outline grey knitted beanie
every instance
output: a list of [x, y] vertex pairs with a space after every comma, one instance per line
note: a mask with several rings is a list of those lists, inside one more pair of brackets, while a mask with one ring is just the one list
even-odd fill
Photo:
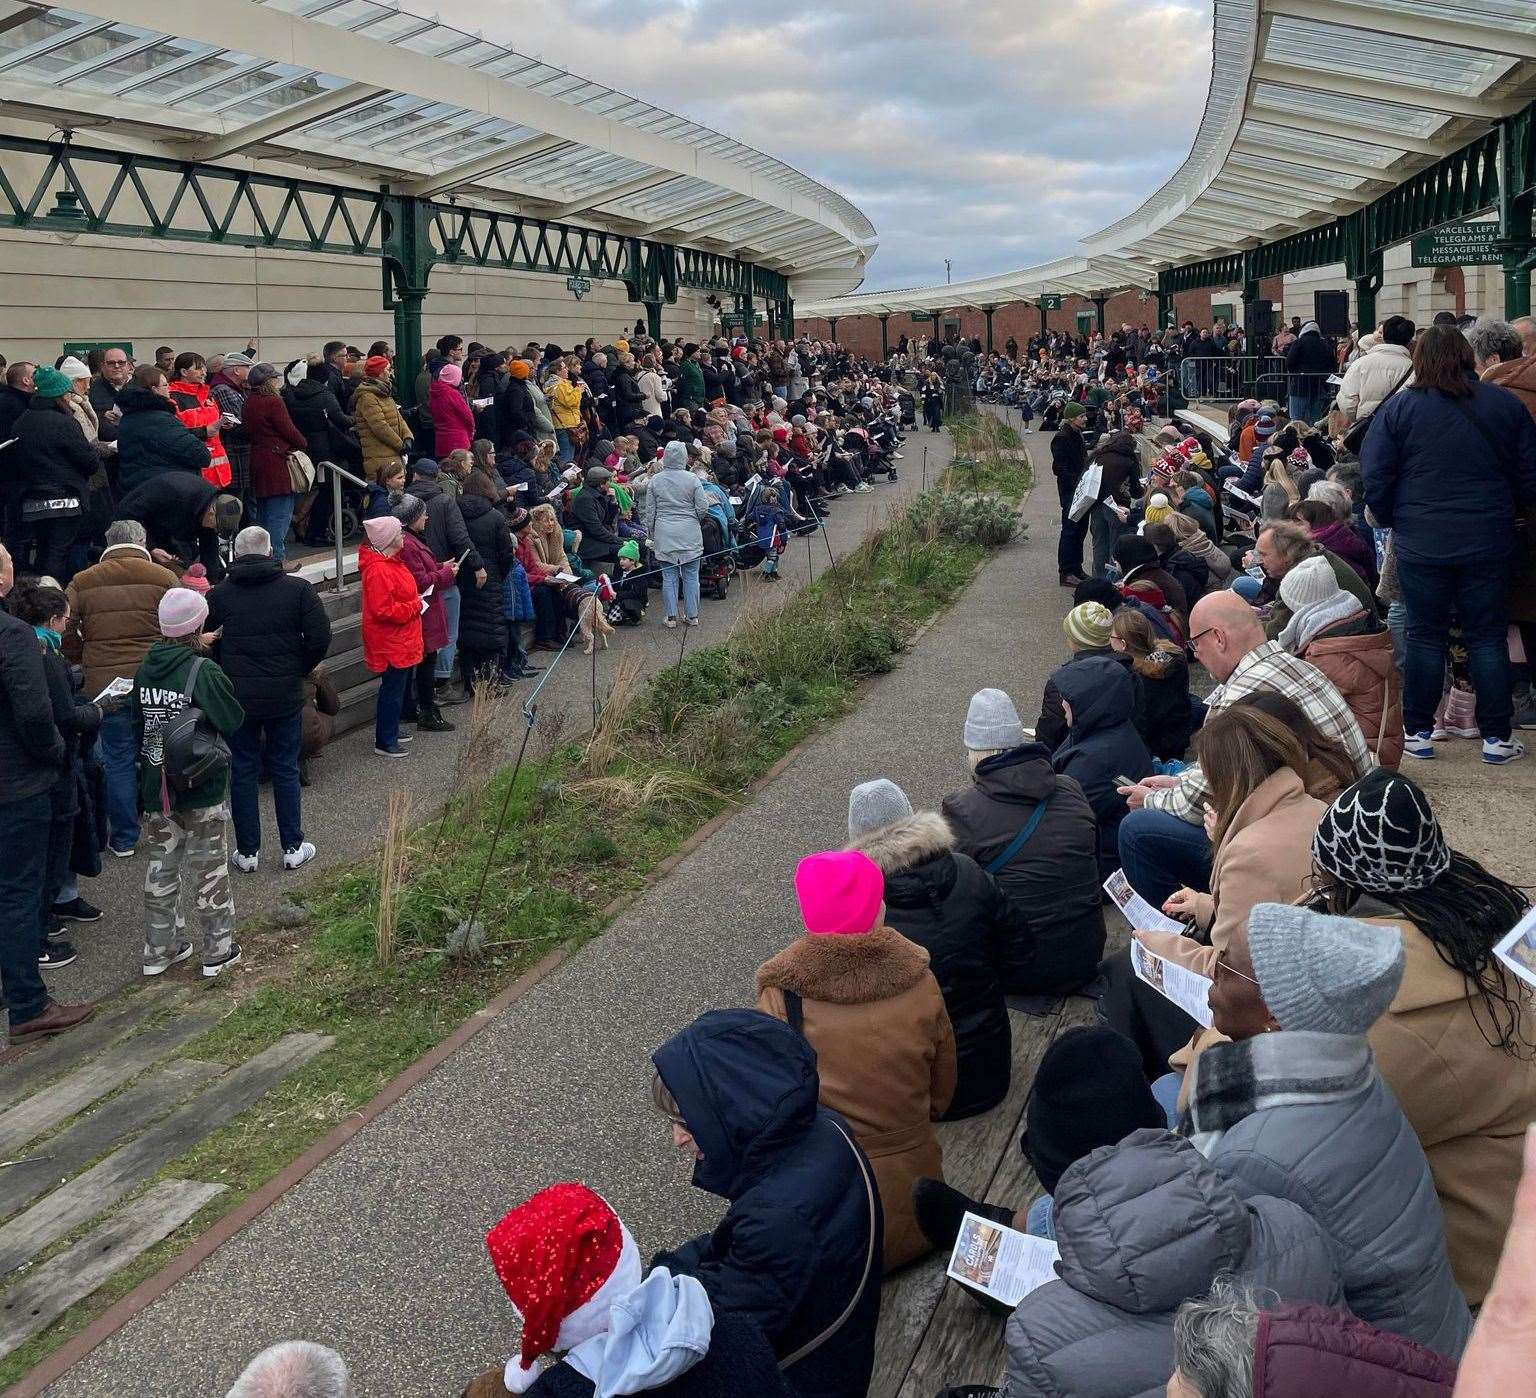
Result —
[[1401, 984], [1405, 961], [1400, 930], [1342, 917], [1328, 916], [1290, 905], [1258, 904], [1248, 916], [1248, 936], [1252, 962], [1264, 1001], [1282, 1030], [1363, 1036], [1386, 1011]]
[[848, 810], [848, 835], [850, 840], [856, 840], [868, 833], [912, 816], [913, 808], [908, 797], [898, 785], [887, 779], [881, 778], [855, 786], [850, 792]]
[[968, 751], [1006, 750], [1021, 746], [1027, 739], [1014, 704], [1006, 693], [996, 688], [986, 688], [975, 693], [971, 699], [964, 731], [964, 743]]

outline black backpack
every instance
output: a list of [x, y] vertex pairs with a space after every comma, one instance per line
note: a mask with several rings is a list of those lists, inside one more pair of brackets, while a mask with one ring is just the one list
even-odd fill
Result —
[[192, 698], [200, 670], [207, 662], [207, 657], [197, 657], [192, 663], [182, 690], [183, 706], [168, 724], [163, 745], [163, 761], [166, 784], [173, 790], [186, 793], [227, 772], [230, 766], [230, 750], [226, 739], [194, 703]]

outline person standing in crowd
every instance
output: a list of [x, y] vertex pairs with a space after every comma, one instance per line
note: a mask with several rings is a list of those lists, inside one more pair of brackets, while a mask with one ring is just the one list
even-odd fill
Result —
[[1418, 1140], [1376, 1068], [1367, 1035], [1392, 1002], [1403, 979], [1405, 955], [1398, 929], [1276, 904], [1259, 904], [1216, 963], [1209, 997], [1214, 1027], [1230, 1041], [1211, 1045], [1194, 1061], [1178, 1131], [1245, 1193], [1292, 1199], [1324, 1227], [1342, 1267], [1345, 1303], [1362, 1319], [1454, 1359], [1466, 1344], [1472, 1321], [1451, 1269], [1433, 1177]]
[[1332, 345], [1323, 337], [1318, 323], [1310, 320], [1303, 322], [1296, 340], [1284, 351], [1288, 380], [1288, 417], [1310, 425], [1315, 424], [1326, 409], [1331, 391], [1326, 380], [1336, 372], [1337, 367]]
[[1051, 995], [1072, 993], [1093, 979], [1105, 939], [1096, 856], [1096, 821], [1077, 781], [1053, 772], [1049, 750], [1025, 734], [1011, 699], [999, 689], [985, 689], [972, 696], [963, 730], [973, 785], [944, 799], [941, 809], [955, 834], [957, 846], [996, 879], [1010, 909], [1009, 932], [1000, 945], [999, 970], [1004, 990], [1009, 994]]
[[[379, 482], [391, 467], [404, 465], [406, 451], [414, 438], [392, 395], [392, 366], [384, 356], [371, 356], [364, 362], [364, 376], [353, 389], [350, 402], [354, 429], [357, 437], [365, 475], [370, 482]], [[424, 397], [418, 397], [418, 405], [425, 403]]]
[[365, 665], [381, 678], [375, 713], [375, 754], [390, 758], [403, 758], [409, 754], [400, 741], [399, 723], [406, 687], [424, 655], [420, 599], [412, 574], [400, 557], [403, 546], [401, 522], [392, 515], [365, 520], [366, 543], [358, 552], [362, 587], [362, 633]]
[[1103, 578], [1114, 555], [1115, 546], [1126, 526], [1132, 497], [1140, 494], [1139, 456], [1134, 435], [1122, 430], [1109, 434], [1094, 448], [1089, 463], [1100, 468], [1101, 478], [1094, 504], [1086, 517], [1092, 542], [1093, 576]]
[[1485, 762], [1496, 766], [1525, 756], [1525, 745], [1512, 737], [1512, 683], [1507, 642], [1508, 590], [1516, 547], [1516, 511], [1536, 503], [1536, 424], [1514, 393], [1476, 378], [1474, 355], [1464, 336], [1453, 327], [1433, 326], [1421, 336], [1413, 354], [1413, 383], [1376, 412], [1360, 452], [1367, 504], [1378, 525], [1392, 529], [1398, 581], [1407, 610], [1407, 642], [1403, 701], [1406, 755], [1422, 759], [1434, 758], [1433, 718], [1444, 689], [1452, 617], [1459, 617], [1474, 691]]
[[577, 457], [577, 434], [581, 431], [583, 395], [581, 389], [571, 382], [570, 371], [563, 358], [557, 358], [549, 368], [545, 389], [556, 436], [559, 461], [568, 464], [575, 462]]
[[131, 704], [139, 744], [140, 800], [150, 852], [145, 881], [145, 937], [142, 966], [145, 977], [157, 977], [194, 954], [194, 943], [180, 938], [182, 892], [185, 886], [190, 904], [184, 915], [200, 932], [203, 977], [214, 978], [243, 959], [240, 945], [233, 940], [234, 916], [227, 857], [228, 768], [222, 764], [201, 782], [184, 790], [173, 785], [167, 768], [166, 737], [185, 707], [195, 707], [226, 741], [239, 729], [245, 718], [227, 675], [207, 654], [208, 599], [187, 587], [175, 587], [163, 594], [157, 612], [162, 639], [151, 647], [135, 675]]
[[1051, 439], [1052, 471], [1057, 483], [1061, 512], [1057, 562], [1060, 585], [1076, 588], [1083, 581], [1083, 549], [1089, 526], [1088, 514], [1077, 520], [1070, 518], [1069, 510], [1077, 485], [1087, 468], [1088, 460], [1087, 447], [1080, 425], [1085, 411], [1081, 403], [1069, 402], [1063, 407], [1060, 426]]
[[1336, 404], [1343, 425], [1348, 425], [1371, 415], [1383, 401], [1412, 382], [1412, 347], [1416, 331], [1415, 322], [1395, 314], [1383, 321], [1377, 342], [1348, 365], [1336, 395]]
[[130, 382], [117, 399], [122, 415], [118, 430], [118, 487], [125, 494], [159, 475], [170, 472], [205, 473], [212, 462], [207, 444], [180, 422], [165, 374], [153, 364], [135, 368]]
[[472, 692], [477, 683], [496, 683], [507, 654], [507, 633], [503, 613], [502, 582], [514, 565], [517, 553], [506, 516], [500, 506], [503, 488], [482, 471], [470, 471], [457, 504], [485, 577], [461, 589], [458, 652], [465, 692]]
[[204, 471], [204, 478], [220, 489], [230, 486], [232, 479], [231, 466], [220, 436], [220, 427], [234, 424], [212, 399], [211, 391], [206, 382], [206, 362], [200, 354], [188, 351], [176, 356], [169, 377], [169, 391], [178, 419], [207, 446], [211, 461]]
[[286, 574], [269, 533], [259, 525], [243, 529], [234, 539], [233, 560], [225, 579], [209, 593], [209, 629], [219, 632], [217, 657], [244, 712], [244, 721], [231, 738], [231, 800], [236, 848], [231, 860], [238, 871], [255, 873], [261, 846], [259, 790], [264, 769], [271, 777], [284, 869], [297, 869], [315, 857], [316, 849], [302, 832], [299, 772], [306, 676], [325, 658], [331, 639], [331, 623], [312, 584]]
[[890, 780], [880, 779], [858, 785], [850, 792], [848, 820], [849, 848], [865, 854], [879, 867], [884, 878], [885, 924], [929, 953], [929, 968], [938, 984], [953, 1030], [956, 1060], [954, 1093], [941, 1119], [958, 1120], [990, 1110], [1006, 1097], [1011, 1070], [1011, 1039], [1006, 1005], [999, 977], [1000, 944], [1008, 929], [1008, 908], [995, 880], [955, 847], [955, 837], [946, 820], [936, 812], [915, 813], [904, 791]]
[[[51, 827], [51, 793], [67, 765], [67, 745], [55, 721], [42, 652], [34, 630], [0, 606], [0, 844], [7, 853], [0, 861], [0, 982], [9, 1019], [9, 1043], [13, 1046], [34, 1042], [63, 1032], [93, 1018], [95, 1005], [58, 1002], [49, 995], [39, 969], [44, 954], [48, 840], [39, 837]], [[0, 599], [9, 598], [14, 582], [14, 567], [8, 551], [0, 545]]]
[[[145, 528], [136, 520], [117, 520], [107, 527], [101, 561], [77, 573], [67, 589], [71, 621], [63, 641], [64, 654], [84, 667], [84, 691], [98, 695], [117, 678], [131, 679], [159, 637], [158, 606], [166, 591], [179, 584], [175, 574], [149, 556]], [[138, 747], [131, 713], [124, 707], [107, 710], [97, 735], [97, 756], [103, 771], [109, 849], [120, 858], [133, 855], [140, 829], [138, 797]]]
[[440, 461], [456, 450], [469, 450], [475, 435], [474, 415], [462, 390], [462, 372], [459, 365], [449, 362], [443, 364], [431, 384], [429, 399], [434, 430], [435, 455]]
[[702, 522], [709, 514], [709, 497], [700, 480], [689, 470], [687, 446], [681, 441], [672, 441], [664, 448], [661, 469], [649, 479], [643, 506], [643, 524], [651, 547], [661, 565], [664, 624], [670, 628], [676, 625], [680, 577], [685, 622], [690, 626], [698, 626], [699, 569], [704, 550]]
[[752, 1009], [710, 1011], [665, 1042], [653, 1055], [652, 1100], [671, 1122], [673, 1144], [694, 1160], [693, 1185], [728, 1200], [725, 1216], [712, 1231], [655, 1256], [651, 1265], [700, 1280], [716, 1314], [728, 1313], [753, 1319], [776, 1352], [784, 1378], [798, 1398], [841, 1398], [866, 1392], [871, 1380], [880, 1297], [883, 1215], [870, 1164], [844, 1120], [820, 1103], [816, 1053], [804, 1036], [774, 1017]]
[[274, 365], [263, 363], [250, 368], [248, 380], [250, 392], [245, 405], [243, 422], [249, 446], [251, 483], [256, 519], [271, 540], [271, 556], [280, 568], [285, 556], [286, 541], [296, 506], [304, 493], [295, 490], [288, 463], [290, 453], [308, 451], [309, 442], [293, 421], [280, 394], [282, 375]]
[[19, 483], [19, 517], [35, 542], [36, 571], [66, 585], [73, 575], [77, 540], [81, 540], [89, 498], [90, 482], [99, 465], [99, 458], [70, 413], [66, 399], [72, 388], [69, 380], [56, 369], [36, 369], [30, 403], [13, 424], [14, 444], [6, 454], [5, 468]]
[[676, 399], [679, 406], [691, 409], [705, 407], [707, 402], [705, 379], [700, 360], [700, 346], [692, 341], [683, 346], [683, 357], [678, 376], [678, 387]]
[[[447, 642], [447, 623], [441, 592], [455, 584], [457, 573], [456, 560], [439, 563], [424, 539], [428, 516], [426, 504], [414, 494], [404, 494], [391, 512], [403, 525], [401, 558], [411, 573], [425, 607], [421, 614], [424, 654], [415, 671], [415, 719], [417, 730], [423, 732], [452, 732], [456, 727], [442, 715], [436, 693], [436, 654]], [[405, 710], [411, 712], [410, 695], [407, 691]]]
[[874, 1171], [885, 1220], [883, 1267], [888, 1274], [929, 1250], [912, 1212], [912, 1188], [918, 1177], [942, 1177], [941, 1151], [931, 1126], [950, 1106], [956, 1081], [955, 1043], [951, 1024], [926, 951], [884, 923], [884, 878], [878, 866], [863, 852], [846, 851], [812, 854], [799, 862], [794, 881], [806, 934], [757, 970], [757, 1006], [802, 1033], [816, 1052], [820, 1101], [850, 1124]]
[[1492, 954], [1492, 948], [1528, 911], [1527, 893], [1501, 879], [1468, 856], [1449, 848], [1424, 792], [1404, 775], [1378, 769], [1339, 795], [1321, 817], [1312, 846], [1314, 874], [1308, 900], [1311, 908], [1400, 931], [1405, 955], [1404, 979], [1388, 1010], [1369, 1031], [1376, 1064], [1424, 1147], [1444, 1214], [1450, 1261], [1470, 1305], [1481, 1305], [1487, 1295], [1520, 1178], [1522, 1147], [1528, 1125], [1536, 1116], [1536, 1052], [1526, 994]]
[[124, 349], [110, 345], [104, 350], [99, 370], [91, 379], [88, 390], [88, 400], [98, 419], [100, 440], [109, 443], [117, 441], [119, 428], [123, 414], [119, 401], [122, 393], [132, 381], [133, 363]]
[[471, 585], [482, 588], [488, 574], [468, 532], [458, 500], [443, 482], [440, 464], [432, 458], [421, 458], [414, 463], [410, 492], [426, 504], [427, 520], [422, 537], [438, 563], [453, 561], [457, 564], [456, 577], [466, 577], [465, 584], [456, 583], [440, 590], [448, 639], [437, 652], [436, 673], [439, 704], [453, 704], [469, 699], [468, 690], [454, 690], [452, 683], [460, 622], [462, 588]]

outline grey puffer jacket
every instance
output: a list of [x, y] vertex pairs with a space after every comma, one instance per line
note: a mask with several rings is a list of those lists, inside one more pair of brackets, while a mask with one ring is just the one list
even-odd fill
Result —
[[1165, 1131], [1140, 1130], [1072, 1165], [1061, 1177], [1054, 1199], [1060, 1279], [1035, 1290], [1020, 1303], [1006, 1324], [1007, 1398], [1151, 1398], [1162, 1393], [1173, 1368], [1173, 1313], [1183, 1301], [1206, 1294], [1217, 1274], [1228, 1273], [1253, 1286], [1268, 1288], [1284, 1300], [1339, 1305], [1342, 1280], [1327, 1237], [1318, 1224], [1294, 1203], [1269, 1197], [1247, 1198], [1186, 1141]]
[[701, 522], [709, 513], [709, 497], [700, 480], [687, 468], [665, 467], [650, 477], [641, 510], [644, 525], [657, 558], [668, 563], [684, 563], [700, 557], [704, 550]]
[[1441, 1209], [1422, 1146], [1390, 1090], [1374, 1072], [1366, 1089], [1346, 1100], [1274, 1107], [1256, 1111], [1225, 1132], [1211, 1149], [1210, 1160], [1245, 1192], [1291, 1199], [1307, 1210], [1331, 1236], [1343, 1271], [1346, 1305], [1357, 1317], [1458, 1360], [1470, 1334], [1471, 1317], [1450, 1268]]

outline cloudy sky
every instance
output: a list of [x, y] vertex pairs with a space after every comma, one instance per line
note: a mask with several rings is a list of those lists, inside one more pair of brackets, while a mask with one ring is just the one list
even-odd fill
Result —
[[996, 273], [1066, 254], [1076, 241], [1135, 208], [1183, 159], [1202, 113], [1210, 66], [1211, 0], [791, 0], [566, 0], [557, 4], [519, 4], [506, 20], [493, 4], [476, 7], [474, 20], [487, 37], [698, 120], [783, 159], [848, 196], [873, 221], [881, 241], [863, 286], [870, 290], [943, 282], [947, 256], [956, 280]]

